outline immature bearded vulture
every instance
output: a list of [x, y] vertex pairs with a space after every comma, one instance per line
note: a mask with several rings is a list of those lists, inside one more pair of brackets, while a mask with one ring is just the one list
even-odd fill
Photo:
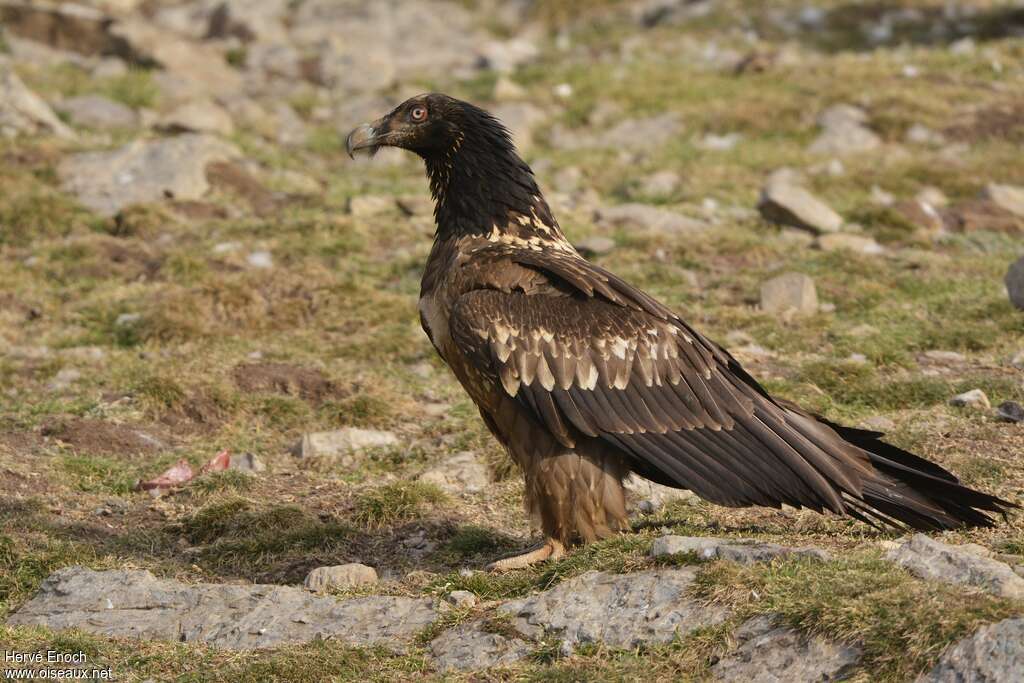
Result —
[[716, 504], [731, 506], [795, 506], [847, 515], [866, 522], [933, 530], [993, 524], [984, 511], [1005, 513], [1012, 503], [963, 486], [944, 468], [879, 440], [881, 434], [836, 425], [768, 394], [731, 355], [650, 296], [581, 257], [563, 235], [526, 163], [519, 158], [506, 129], [486, 111], [440, 93], [413, 97], [377, 121], [357, 127], [346, 140], [349, 153], [394, 145], [422, 156], [435, 203], [436, 235], [423, 278], [419, 307], [422, 325], [433, 345], [478, 406], [485, 423], [525, 473], [527, 507], [538, 517], [546, 539], [536, 550], [491, 564], [493, 569], [510, 569], [561, 556], [569, 544], [603, 538], [628, 527], [622, 481], [631, 471], [664, 485], [687, 489]]

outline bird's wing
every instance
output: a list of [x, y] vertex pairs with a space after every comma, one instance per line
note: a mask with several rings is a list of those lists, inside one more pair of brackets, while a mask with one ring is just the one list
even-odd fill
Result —
[[479, 371], [496, 383], [568, 448], [588, 437], [601, 439], [617, 447], [640, 473], [690, 489], [711, 501], [729, 505], [790, 505], [843, 511], [842, 494], [861, 495], [859, 456], [835, 452], [841, 441], [832, 430], [804, 415], [792, 413], [775, 403], [724, 350], [695, 332], [661, 304], [586, 261], [568, 256], [555, 263], [549, 255], [522, 255], [515, 260], [539, 267], [573, 288], [577, 296], [550, 297], [490, 289], [475, 290], [458, 298], [449, 321], [453, 340]]

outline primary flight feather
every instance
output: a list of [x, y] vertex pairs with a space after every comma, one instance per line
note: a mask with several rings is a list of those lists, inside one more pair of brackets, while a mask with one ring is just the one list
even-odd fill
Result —
[[866, 522], [931, 530], [992, 525], [991, 513], [1005, 513], [1014, 504], [964, 486], [944, 468], [880, 440], [881, 434], [837, 425], [768, 394], [727, 351], [700, 334], [666, 306], [580, 255], [564, 237], [530, 170], [517, 154], [507, 130], [485, 110], [439, 93], [413, 97], [380, 119], [353, 130], [347, 141], [349, 154], [393, 145], [422, 156], [435, 202], [436, 234], [423, 277], [419, 305], [422, 324], [433, 345], [479, 408], [483, 420], [525, 473], [527, 507], [538, 517], [546, 540], [536, 550], [491, 565], [503, 570], [562, 555], [570, 544], [600, 539], [628, 527], [622, 480], [632, 472], [664, 485], [685, 488], [714, 503], [730, 506], [793, 506], [851, 516]]

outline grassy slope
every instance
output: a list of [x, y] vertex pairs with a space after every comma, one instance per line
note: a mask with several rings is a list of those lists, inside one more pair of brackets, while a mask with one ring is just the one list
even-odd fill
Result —
[[[501, 461], [473, 408], [437, 360], [414, 319], [419, 270], [428, 250], [429, 221], [392, 212], [362, 220], [344, 213], [348, 198], [357, 193], [425, 194], [418, 165], [354, 166], [341, 159], [338, 133], [324, 128], [302, 149], [269, 148], [246, 130], [235, 141], [269, 168], [308, 172], [327, 183], [323, 195], [258, 219], [240, 197], [219, 189], [210, 202], [234, 208], [231, 219], [189, 220], [162, 208], [138, 209], [116, 224], [91, 215], [57, 192], [54, 168], [61, 151], [49, 140], [3, 142], [0, 185], [0, 237], [0, 339], [15, 348], [0, 364], [0, 618], [28, 598], [50, 570], [69, 564], [142, 567], [182, 580], [298, 582], [313, 565], [370, 559], [397, 576], [380, 590], [411, 594], [469, 588], [486, 600], [517, 595], [594, 567], [623, 571], [652, 565], [645, 552], [660, 527], [831, 547], [839, 559], [825, 564], [786, 562], [746, 569], [716, 563], [705, 567], [699, 594], [737, 606], [738, 616], [770, 611], [813, 631], [865, 643], [864, 680], [904, 680], [978, 623], [1022, 610], [1020, 605], [915, 580], [878, 560], [878, 536], [858, 525], [791, 511], [732, 511], [705, 505], [672, 507], [640, 522], [637, 534], [594, 545], [556, 564], [499, 577], [457, 575], [527, 541], [530, 526], [518, 508], [520, 485], [513, 476], [461, 501], [404, 482], [452, 452], [471, 448]], [[574, 127], [600, 107], [618, 106], [610, 121], [669, 110], [682, 114], [687, 132], [676, 141], [632, 160], [616, 150], [567, 152], [547, 149], [544, 130], [530, 156], [552, 160], [544, 184], [563, 166], [580, 166], [587, 185], [613, 201], [626, 199], [641, 174], [669, 167], [685, 176], [681, 191], [664, 203], [692, 214], [708, 196], [724, 205], [753, 206], [764, 174], [781, 165], [809, 166], [815, 114], [831, 102], [859, 102], [887, 141], [899, 142], [911, 122], [967, 132], [971, 147], [953, 159], [920, 147], [845, 161], [844, 177], [813, 176], [813, 189], [891, 248], [885, 257], [857, 257], [796, 248], [774, 228], [746, 217], [692, 240], [618, 232], [619, 248], [600, 261], [675, 306], [715, 339], [739, 328], [776, 355], [751, 365], [772, 389], [850, 423], [881, 414], [895, 421], [892, 439], [952, 468], [969, 483], [1013, 499], [1024, 489], [1023, 430], [945, 406], [951, 393], [978, 385], [995, 400], [1024, 400], [1021, 376], [1006, 361], [1022, 348], [1024, 318], [1006, 303], [1000, 279], [1010, 258], [1024, 249], [1021, 239], [982, 233], [922, 243], [868, 199], [874, 184], [903, 197], [934, 184], [955, 200], [974, 196], [987, 180], [1024, 184], [1024, 165], [1012, 140], [1022, 129], [974, 130], [977, 113], [1012, 105], [1022, 85], [1020, 69], [993, 70], [990, 63], [1019, 64], [1023, 47], [1011, 41], [987, 41], [973, 54], [954, 56], [940, 45], [828, 54], [741, 77], [707, 69], [688, 52], [676, 28], [654, 28], [628, 64], [584, 58], [588, 47], [613, 44], [626, 29], [611, 23], [578, 31], [573, 54], [554, 53], [516, 75], [538, 101], [550, 100], [553, 85], [569, 81], [576, 92], [556, 122]], [[0, 641], [17, 649], [85, 649], [93, 662], [109, 662], [125, 680], [351, 680], [406, 678], [431, 671], [421, 647], [404, 656], [318, 644], [244, 657], [182, 645], [126, 642], [0, 626]], [[543, 679], [700, 677], [735, 623], [642, 653], [589, 650], [570, 660], [556, 658], [557, 643], [538, 643], [536, 658], [502, 676]], [[284, 452], [304, 432], [343, 425], [394, 429], [407, 446], [376, 454], [355, 471], [323, 462], [300, 466]], [[130, 488], [181, 457], [200, 465], [220, 448], [257, 453], [271, 468], [255, 480], [226, 473], [156, 502]], [[751, 307], [763, 278], [788, 269], [810, 273], [835, 311], [785, 322]], [[231, 371], [258, 351], [267, 360], [317, 369], [336, 386], [326, 398], [240, 389]], [[49, 439], [55, 416], [136, 425], [166, 438], [171, 446], [155, 455], [105, 448], [101, 439]], [[25, 79], [47, 97], [99, 89], [138, 107], [158, 98], [144, 73], [93, 85], [70, 71], [26, 68]], [[994, 530], [947, 535], [1004, 552], [1024, 553], [1024, 530], [1018, 517]], [[689, 36], [740, 45], [727, 8], [694, 24]], [[741, 133], [734, 151], [708, 152], [694, 144], [704, 133]], [[600, 231], [586, 213], [561, 212], [560, 221], [573, 239]], [[962, 366], [934, 368], [917, 355], [931, 349], [960, 351], [968, 359]], [[843, 25], [807, 40], [828, 49], [858, 39]], [[243, 255], [250, 249], [270, 249], [277, 267], [269, 271], [246, 269]], [[423, 556], [411, 556], [400, 541], [422, 531], [436, 546]], [[439, 86], [480, 99], [490, 80]], [[64, 367], [83, 373], [68, 390], [47, 388]], [[102, 361], [77, 361], [73, 348], [103, 348]], [[424, 403], [450, 404], [448, 417], [423, 416]], [[696, 273], [700, 289], [681, 285], [680, 268]], [[242, 242], [240, 253], [215, 254], [215, 244]], [[852, 351], [868, 356], [867, 366], [844, 362]], [[140, 314], [135, 324], [117, 325], [121, 313]], [[921, 70], [916, 80], [901, 75], [907, 62]], [[750, 20], [773, 36], [768, 18]]]

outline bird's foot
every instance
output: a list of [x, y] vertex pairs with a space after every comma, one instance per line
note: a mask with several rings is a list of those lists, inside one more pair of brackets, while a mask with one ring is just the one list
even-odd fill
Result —
[[555, 539], [548, 538], [545, 542], [538, 547], [526, 553], [519, 555], [495, 561], [485, 567], [486, 571], [497, 572], [508, 571], [527, 567], [536, 563], [548, 560], [556, 560], [562, 558], [566, 553], [564, 545]]

